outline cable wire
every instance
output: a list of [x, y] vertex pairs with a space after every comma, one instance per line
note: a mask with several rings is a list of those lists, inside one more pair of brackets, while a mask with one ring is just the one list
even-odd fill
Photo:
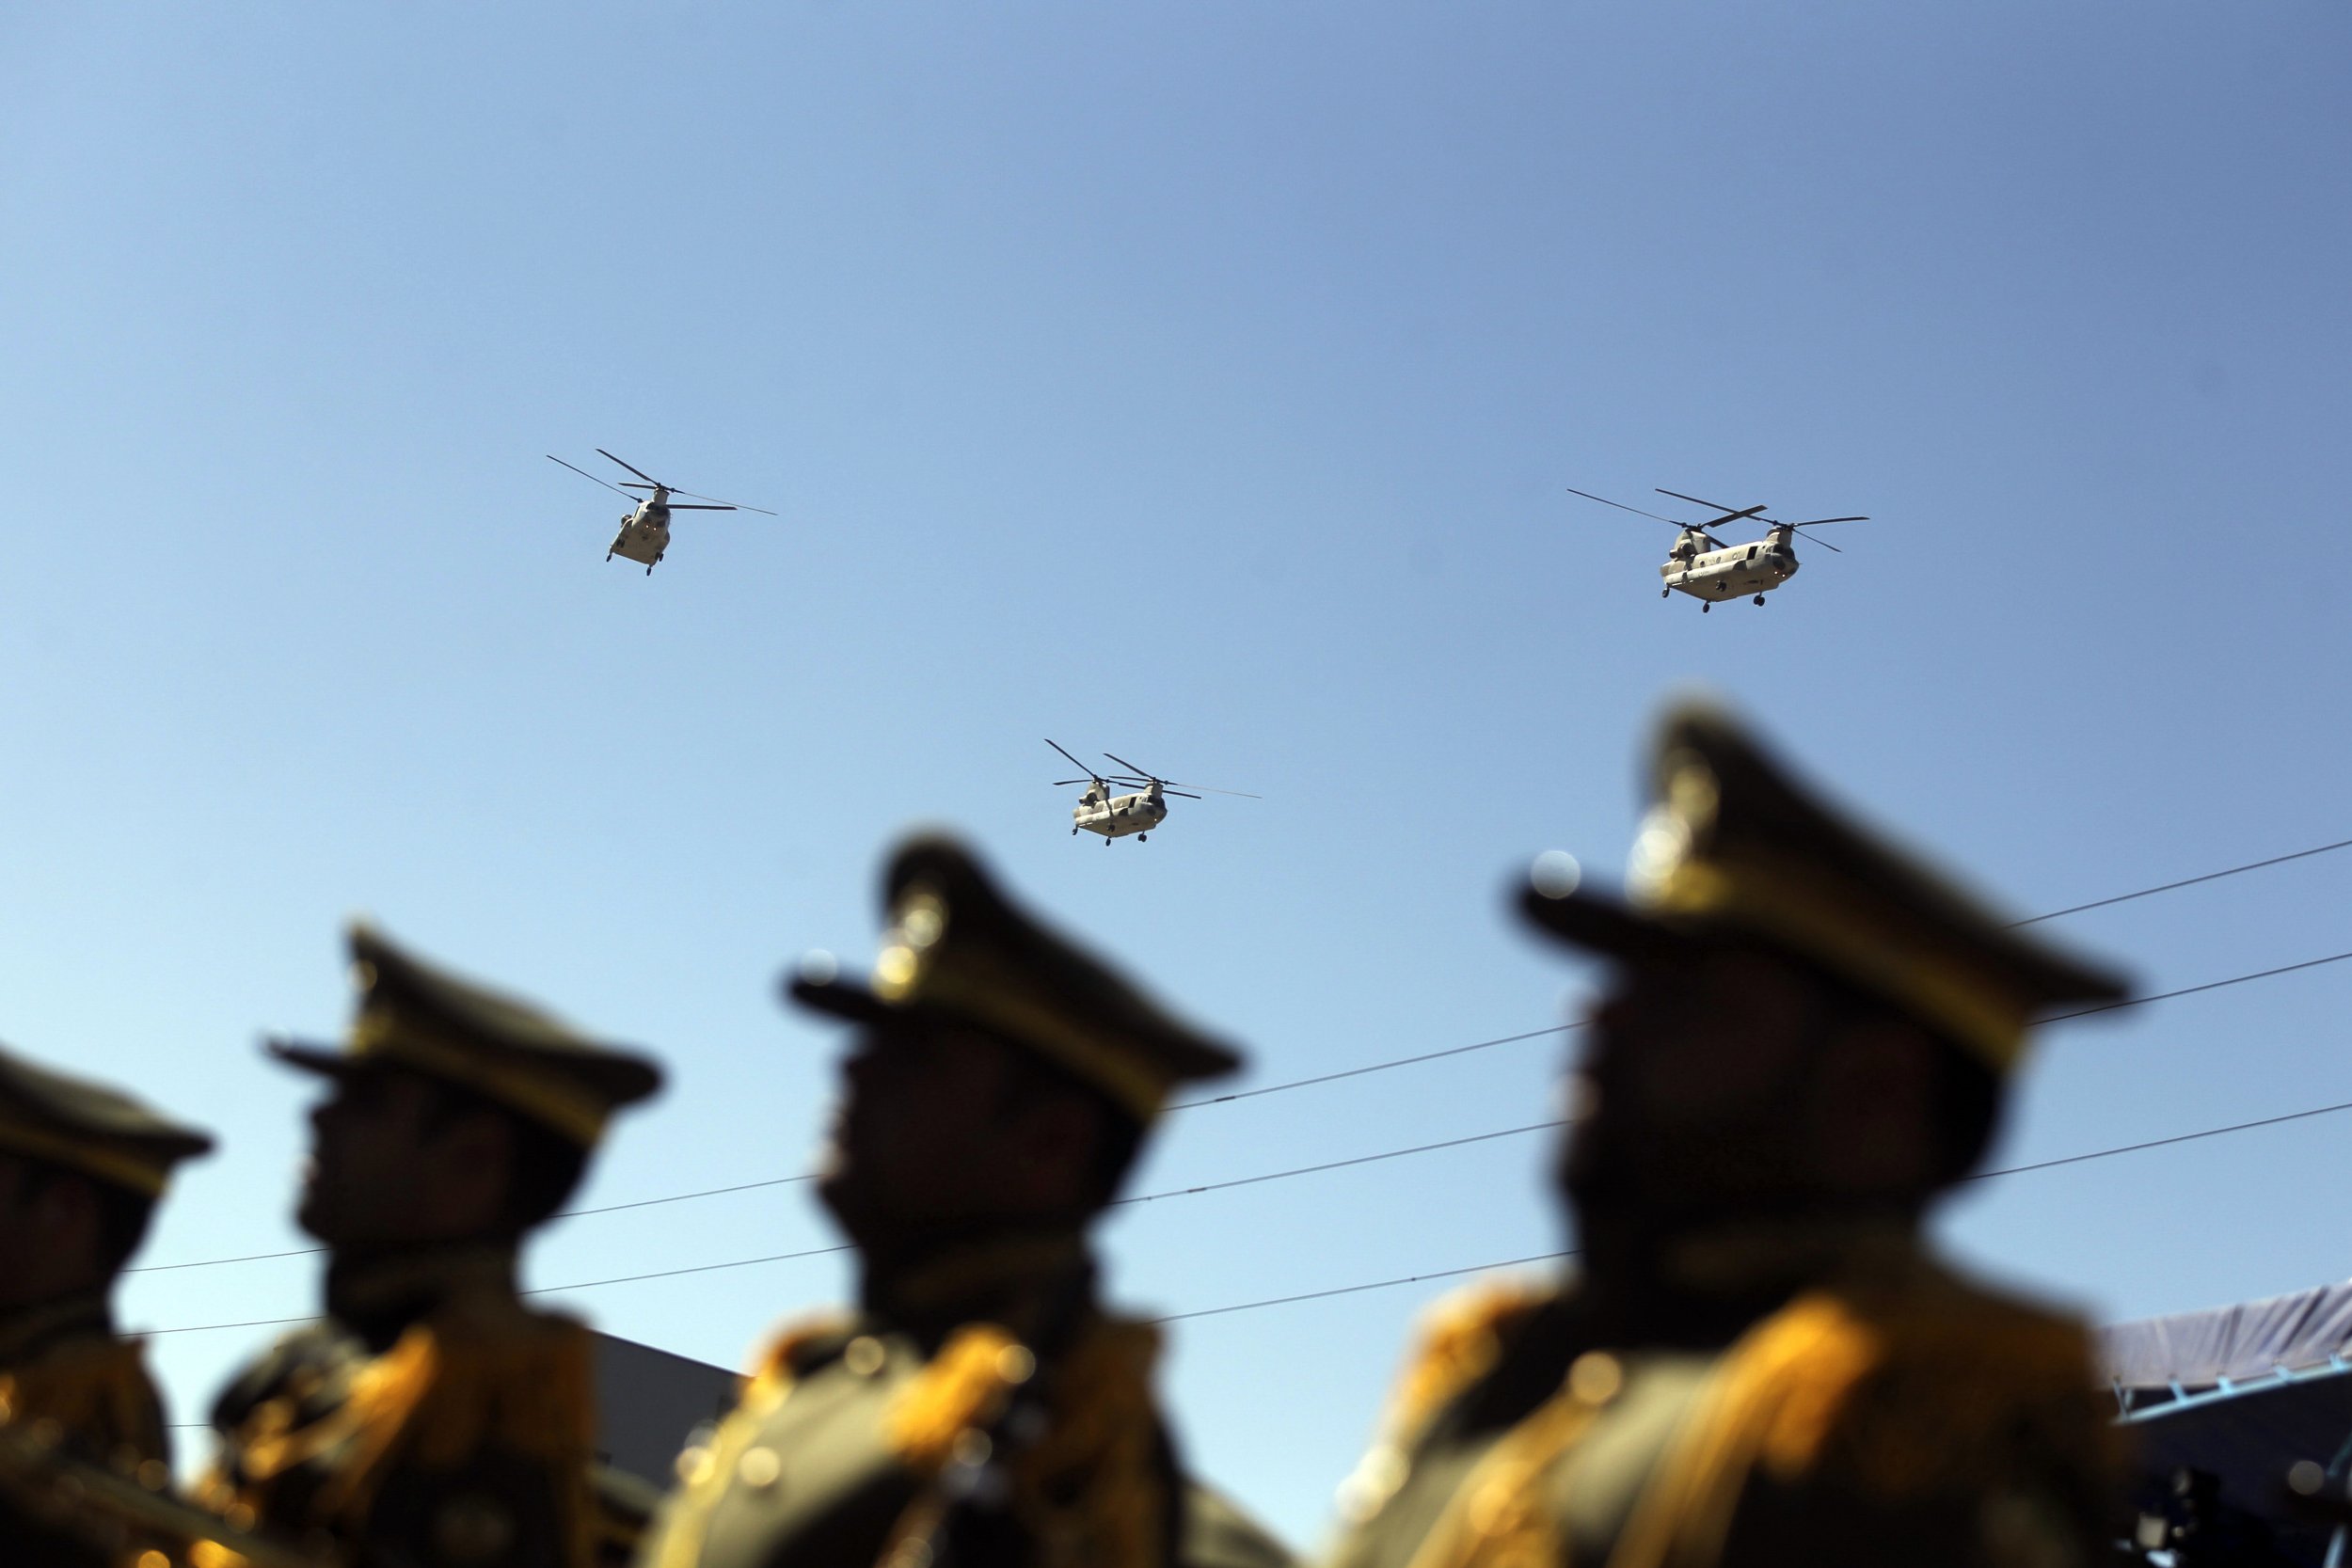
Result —
[[2012, 927], [2027, 926], [2158, 895], [2352, 847], [2352, 838], [2325, 845], [2061, 909], [2010, 923]]
[[2129, 998], [2046, 1017], [2042, 1022], [2054, 1022], [2091, 1016], [2222, 989], [2352, 959], [2352, 951], [2164, 992]]
[[[1459, 1055], [1511, 1043], [1571, 1032], [1584, 1026], [1579, 1022], [1514, 1035], [1200, 1101], [1182, 1102], [1169, 1109], [1198, 1108]], [[2044, 1022], [2055, 1022], [2111, 1012], [2249, 983], [2352, 959], [2351, 951], [2158, 993], [2138, 996], [2050, 1016]], [[588, 1216], [812, 1180], [813, 1173], [802, 1174], [560, 1212], [550, 1219]], [[125, 1274], [174, 1271], [321, 1254], [326, 1248], [312, 1247], [124, 1269]], [[1363, 1163], [1452, 1145], [1439, 1144], [1395, 1151], [1338, 1164]], [[1212, 1191], [1275, 1179], [1256, 1177], [1181, 1191]], [[1173, 1192], [1120, 1201], [1139, 1202], [1182, 1194]], [[1313, 1166], [1294, 1174], [1331, 1167]]]
[[[1962, 1180], [1977, 1181], [2045, 1170], [2208, 1139], [2352, 1110], [2352, 1101], [2057, 1158], [1974, 1173]], [[1567, 1123], [1555, 1120], [1216, 1183], [1117, 1200], [1122, 1203], [1138, 1203], [1227, 1189], [1333, 1170], [1543, 1131]], [[549, 1294], [617, 1284], [681, 1276], [849, 1251], [848, 1244], [838, 1245], [533, 1289], [519, 1292], [526, 1295]], [[1171, 1315], [1163, 1322], [1354, 1292], [1573, 1254], [1554, 1253], [1534, 1258], [1340, 1288], [1303, 1295]], [[276, 1325], [314, 1321], [305, 1317], [142, 1330], [149, 1335], [200, 1332], [220, 1329]]]
[[1483, 1264], [1433, 1272], [1226, 1306], [1168, 1314], [1149, 1321], [1163, 1323], [1233, 1313], [1391, 1288], [1398, 1286], [1558, 1259], [1578, 1256], [1576, 1248]]

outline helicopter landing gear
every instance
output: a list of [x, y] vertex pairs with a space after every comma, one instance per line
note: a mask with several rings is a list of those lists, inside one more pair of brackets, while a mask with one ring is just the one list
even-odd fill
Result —
[[1758, 607], [1762, 607], [1765, 603], [1765, 597], [1762, 594], [1758, 594], [1755, 597], [1753, 602]]
[[1112, 842], [1111, 838], [1107, 836], [1104, 838], [1104, 847], [1109, 847]]
[[612, 559], [612, 552], [609, 550], [605, 561], [608, 562]]
[[1702, 612], [1707, 613], [1711, 612], [1711, 601], [1702, 601]]
[[653, 568], [652, 564], [648, 564], [645, 570], [645, 575], [650, 577]]
[[1670, 597], [1672, 592], [1671, 588], [1661, 589], [1661, 599]]
[[1147, 841], [1148, 834], [1140, 833], [1136, 835], [1139, 844]]

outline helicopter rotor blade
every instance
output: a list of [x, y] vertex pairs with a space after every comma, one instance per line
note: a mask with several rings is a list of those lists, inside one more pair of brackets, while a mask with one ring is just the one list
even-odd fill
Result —
[[1061, 787], [1084, 784], [1102, 784], [1105, 781], [1090, 775], [1087, 778], [1055, 782], [1052, 787]]
[[672, 493], [692, 497], [696, 499], [714, 503], [726, 509], [753, 512], [773, 516], [781, 515], [777, 512], [739, 503], [718, 503], [715, 499], [694, 493], [678, 490]]
[[1768, 502], [1743, 509], [1734, 509], [1710, 501], [1660, 488], [1658, 493], [1708, 507], [1723, 515], [1704, 526], [1710, 529], [1720, 527], [1729, 522], [1760, 515], [1767, 508]]
[[652, 481], [651, 476], [603, 449], [595, 449], [610, 460], [628, 469], [648, 483], [660, 488], [666, 488], [658, 482]]
[[1171, 781], [1154, 780], [1167, 793], [1184, 793], [1185, 789], [1202, 791], [1239, 798], [1261, 800], [1264, 798], [1259, 795], [1195, 784], [1185, 785], [1184, 789], [1177, 788]]
[[1044, 737], [1047, 744], [1088, 775], [1089, 780], [1101, 783], [1101, 776], [1097, 774], [1085, 763], [1048, 737]]
[[[1159, 784], [1167, 791], [1175, 782], [1160, 778], [1112, 753], [1105, 752], [1105, 755], [1115, 762], [1127, 768], [1143, 783]], [[1263, 799], [1258, 795], [1194, 784], [1185, 787], [1192, 789], [1248, 799]]]
[[714, 504], [669, 503], [667, 509], [671, 511], [687, 510], [698, 510], [731, 511], [739, 509], [731, 505]]
[[1121, 757], [1116, 752], [1103, 752], [1108, 757], [1137, 778], [1144, 778], [1152, 783], [1168, 783], [1148, 768], [1141, 768], [1125, 757]]
[[1661, 487], [1655, 487], [1658, 493], [1708, 507], [1720, 513], [1732, 514], [1737, 510], [1719, 503], [1677, 492], [1666, 490]]
[[620, 487], [567, 462], [551, 454], [547, 454], [551, 461], [557, 462], [562, 466], [584, 477], [590, 478], [593, 482], [597, 483], [623, 495], [625, 499], [631, 499], [634, 503], [642, 499], [631, 495]]
[[1618, 502], [1572, 487], [1566, 487], [1570, 493], [1643, 516], [1667, 523], [1677, 528], [1685, 528], [1689, 526], [1668, 517]]
[[1113, 775], [1105, 782], [1114, 786], [1124, 789], [1147, 790], [1156, 784], [1163, 795], [1173, 795], [1199, 800], [1200, 796], [1180, 788], [1172, 787], [1168, 781], [1152, 779], [1149, 777], [1139, 778]]
[[[1841, 548], [1813, 535], [1805, 534], [1808, 545], [1815, 545], [1833, 553], [1845, 553]], [[1799, 529], [1808, 525], [1793, 525]]]

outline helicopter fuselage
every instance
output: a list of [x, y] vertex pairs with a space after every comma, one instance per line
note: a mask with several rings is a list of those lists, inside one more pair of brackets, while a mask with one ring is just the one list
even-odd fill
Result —
[[670, 539], [670, 507], [661, 499], [648, 499], [622, 517], [620, 531], [608, 552], [651, 567], [663, 557]]
[[1708, 602], [1740, 596], [1761, 595], [1786, 583], [1800, 568], [1789, 542], [1776, 531], [1765, 540], [1741, 546], [1704, 549], [1705, 542], [1686, 533], [1677, 542], [1675, 553], [1659, 568], [1666, 590], [1681, 592]]
[[1094, 832], [1107, 839], [1144, 833], [1166, 819], [1168, 811], [1161, 792], [1155, 789], [1113, 796], [1099, 787], [1089, 787], [1073, 809], [1073, 830]]

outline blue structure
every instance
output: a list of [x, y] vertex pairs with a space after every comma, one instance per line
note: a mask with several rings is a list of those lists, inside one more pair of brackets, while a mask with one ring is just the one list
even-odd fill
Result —
[[2207, 1508], [2217, 1503], [2221, 1516], [2207, 1527], [2245, 1542], [2253, 1561], [2283, 1561], [2308, 1568], [2352, 1568], [2344, 1530], [2296, 1514], [2286, 1480], [2296, 1464], [2320, 1466], [2332, 1481], [2332, 1496], [2345, 1497], [2347, 1438], [2352, 1440], [2352, 1282], [2249, 1303], [2113, 1325], [2097, 1332], [2098, 1354], [2119, 1403], [2119, 1419], [2134, 1440], [2142, 1510], [2153, 1514], [2178, 1511], [2181, 1473], [2199, 1472]]

